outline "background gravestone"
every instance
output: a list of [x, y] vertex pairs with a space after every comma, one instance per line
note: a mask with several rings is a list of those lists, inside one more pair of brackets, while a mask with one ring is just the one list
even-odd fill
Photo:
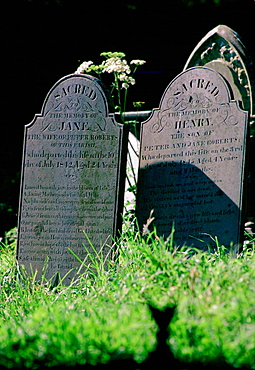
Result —
[[[98, 253], [104, 243], [109, 244], [101, 249], [104, 259], [109, 252], [109, 247], [120, 226], [120, 214], [123, 208], [123, 198], [125, 178], [125, 164], [127, 140], [127, 133], [123, 125], [116, 122], [113, 115], [108, 113], [108, 107], [105, 95], [97, 79], [86, 75], [71, 75], [65, 77], [55, 84], [46, 97], [41, 115], [36, 115], [32, 123], [25, 127], [24, 148], [19, 218], [18, 259], [30, 272], [30, 265], [41, 273], [46, 258], [49, 258], [46, 277], [50, 278], [53, 274], [60, 272], [62, 278], [70, 269], [76, 269], [80, 267], [80, 262], [70, 253], [69, 248], [82, 260], [88, 255], [83, 245], [93, 252], [83, 232], [84, 230]], [[74, 275], [74, 270], [65, 280], [67, 284]]]
[[219, 237], [219, 242], [227, 246], [231, 243], [238, 244], [240, 240], [240, 231], [242, 224], [243, 191], [247, 122], [247, 112], [240, 109], [237, 102], [230, 100], [230, 91], [223, 77], [218, 73], [210, 69], [202, 67], [196, 67], [183, 72], [172, 81], [164, 92], [159, 109], [154, 109], [150, 118], [142, 124], [138, 181], [137, 208], [137, 215], [140, 228], [145, 224], [152, 209], [154, 210], [155, 224], [159, 235], [169, 237], [174, 222], [175, 233], [174, 240], [179, 245], [194, 245], [202, 248], [208, 244], [214, 245], [212, 238]]
[[243, 109], [249, 112], [249, 120], [251, 125], [254, 125], [255, 118], [254, 114], [255, 108], [255, 88], [253, 63], [245, 47], [237, 33], [225, 25], [219, 25], [208, 33], [198, 44], [192, 52], [185, 65], [184, 70], [197, 66], [202, 66], [210, 68], [220, 73], [227, 80], [230, 85], [234, 100], [241, 100]]
[[251, 139], [251, 145], [248, 147], [250, 160], [248, 173], [249, 183], [247, 191], [247, 196], [249, 200], [247, 211], [247, 216], [249, 220], [255, 220], [255, 200], [253, 194], [255, 183], [255, 172], [253, 164], [255, 156], [255, 114], [255, 80], [253, 62], [239, 35], [235, 31], [224, 25], [219, 25], [208, 33], [198, 44], [193, 51], [185, 65], [184, 70], [197, 66], [204, 66], [213, 69], [223, 75], [231, 87], [234, 100], [241, 101], [243, 109], [249, 112], [248, 121], [249, 119], [249, 128]]

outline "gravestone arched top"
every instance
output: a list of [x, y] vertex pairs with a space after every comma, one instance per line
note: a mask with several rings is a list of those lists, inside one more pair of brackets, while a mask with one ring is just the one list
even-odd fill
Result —
[[184, 67], [184, 71], [192, 67], [203, 66], [213, 69], [218, 72], [226, 78], [231, 86], [235, 100], [240, 100], [242, 103], [242, 108], [250, 112], [250, 124], [254, 121], [255, 100], [254, 95], [254, 75], [253, 62], [248, 53], [239, 35], [230, 28], [224, 25], [219, 25], [205, 35], [205, 36], [197, 45], [189, 57]]
[[[108, 117], [108, 105], [104, 91], [100, 84], [102, 83], [96, 78], [92, 76], [83, 74], [74, 74], [63, 77], [55, 84], [48, 93], [43, 104], [42, 111], [42, 115], [44, 119], [42, 123], [42, 131], [46, 130], [55, 131], [56, 129], [56, 120], [63, 118], [82, 118], [88, 113], [90, 118], [95, 118], [94, 122], [90, 119], [90, 126], [88, 129], [92, 131], [104, 131], [106, 123], [104, 118]], [[49, 117], [53, 119], [52, 124], [49, 120]]]
[[207, 108], [212, 104], [221, 104], [228, 103], [231, 97], [229, 89], [224, 78], [213, 70], [205, 67], [195, 67], [187, 70], [177, 76], [167, 87], [162, 97], [160, 104], [160, 109], [170, 109], [176, 111], [183, 111], [189, 108]]
[[[179, 74], [167, 87], [162, 97], [159, 108], [153, 110], [152, 116], [143, 123], [149, 126], [152, 133], [157, 134], [172, 128], [180, 124], [186, 127], [194, 127], [202, 125], [210, 121], [210, 126], [226, 125], [228, 126], [235, 125], [241, 112], [237, 101], [231, 101], [231, 91], [223, 76], [215, 71], [206, 67], [193, 67]], [[183, 123], [176, 123], [178, 119]], [[235, 112], [233, 115], [233, 108]]]

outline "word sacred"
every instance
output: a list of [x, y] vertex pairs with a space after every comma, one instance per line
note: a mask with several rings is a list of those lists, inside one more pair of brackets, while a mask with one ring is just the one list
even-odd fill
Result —
[[61, 88], [61, 90], [56, 92], [54, 96], [56, 100], [65, 97], [69, 95], [80, 94], [85, 96], [91, 99], [91, 100], [95, 100], [97, 97], [97, 95], [95, 91], [90, 87], [85, 85], [77, 84], [72, 84], [68, 86]]
[[199, 79], [191, 79], [187, 84], [187, 85], [184, 83], [182, 83], [180, 87], [178, 87], [174, 94], [175, 96], [178, 95], [182, 94], [188, 91], [188, 88], [195, 89], [203, 89], [210, 93], [212, 95], [216, 97], [219, 93], [219, 91], [218, 87], [214, 85], [214, 83], [210, 81], [206, 81], [203, 79], [197, 78]]

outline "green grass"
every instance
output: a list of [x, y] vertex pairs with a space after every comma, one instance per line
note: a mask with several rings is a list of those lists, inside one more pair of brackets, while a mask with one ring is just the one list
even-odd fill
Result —
[[254, 241], [250, 236], [242, 253], [235, 255], [229, 253], [220, 245], [214, 253], [199, 251], [193, 248], [182, 247], [178, 248], [174, 245], [174, 234], [167, 242], [160, 238], [153, 231], [143, 238], [127, 227], [117, 245], [118, 260], [110, 261], [108, 270], [102, 268], [103, 264], [96, 259], [92, 258], [93, 269], [87, 275], [81, 276], [79, 281], [68, 287], [59, 286], [53, 287], [48, 281], [36, 282], [36, 278], [28, 278], [15, 263], [15, 244], [3, 245], [0, 252], [0, 366], [11, 367], [35, 368], [46, 366], [107, 363], [114, 359], [131, 358], [140, 363], [155, 349], [157, 326], [151, 315], [148, 304], [162, 310], [166, 307], [176, 305], [177, 309], [170, 326], [171, 332], [168, 343], [177, 358], [187, 362], [193, 361], [208, 362], [221, 358], [233, 366], [238, 367], [244, 366], [255, 369], [255, 264]]

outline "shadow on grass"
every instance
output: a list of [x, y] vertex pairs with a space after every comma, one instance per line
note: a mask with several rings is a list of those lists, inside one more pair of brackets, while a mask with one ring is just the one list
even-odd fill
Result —
[[[163, 312], [151, 306], [149, 306], [152, 316], [158, 325], [157, 340], [157, 345], [155, 350], [151, 352], [145, 361], [141, 363], [135, 362], [132, 358], [118, 359], [111, 361], [107, 364], [89, 365], [77, 365], [73, 367], [55, 366], [50, 368], [48, 367], [39, 367], [38, 370], [80, 370], [147, 370], [151, 369], [160, 370], [225, 370], [237, 369], [225, 362], [224, 358], [218, 358], [214, 361], [209, 363], [192, 362], [186, 363], [182, 362], [175, 358], [171, 350], [166, 341], [169, 337], [169, 325], [175, 313], [175, 307], [168, 307]], [[238, 369], [244, 370], [249, 368], [243, 367]]]

